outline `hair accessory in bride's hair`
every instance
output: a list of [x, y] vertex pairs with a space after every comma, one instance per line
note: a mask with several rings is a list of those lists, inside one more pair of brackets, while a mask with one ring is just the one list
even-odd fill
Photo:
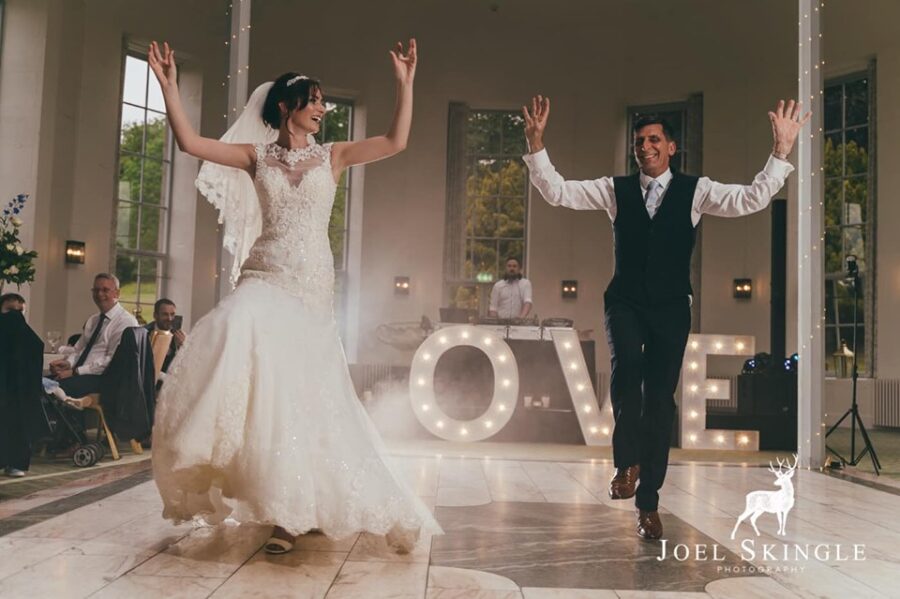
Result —
[[305, 80], [309, 79], [310, 78], [304, 75], [297, 75], [286, 82], [286, 87], [288, 87], [298, 82], [298, 81]]

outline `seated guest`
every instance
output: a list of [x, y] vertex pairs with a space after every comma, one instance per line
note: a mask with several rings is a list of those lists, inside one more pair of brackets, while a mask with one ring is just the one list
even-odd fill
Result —
[[82, 397], [89, 394], [100, 392], [102, 376], [121, 340], [122, 334], [127, 327], [139, 326], [135, 318], [119, 304], [118, 300], [120, 292], [118, 279], [111, 274], [101, 273], [95, 276], [92, 292], [93, 301], [100, 311], [88, 319], [83, 328], [83, 333], [68, 356], [50, 364], [51, 373], [67, 396]]
[[166, 298], [162, 298], [155, 302], [153, 316], [154, 320], [144, 327], [151, 333], [154, 331], [167, 331], [172, 333], [173, 337], [161, 369], [160, 380], [164, 380], [167, 371], [175, 355], [185, 341], [185, 333], [180, 329], [174, 328], [176, 320], [176, 304], [171, 300]]
[[6, 313], [12, 310], [16, 310], [24, 313], [26, 301], [23, 296], [22, 296], [17, 293], [7, 293], [0, 296], [0, 313]]
[[36, 437], [40, 426], [34, 426], [42, 421], [40, 411], [40, 385], [43, 343], [25, 321], [23, 314], [25, 301], [19, 295], [16, 301], [17, 307], [7, 310], [6, 295], [0, 303], [5, 308], [0, 315], [0, 354], [3, 358], [0, 362], [0, 466], [7, 477], [24, 477], [29, 468], [31, 455], [30, 440]]

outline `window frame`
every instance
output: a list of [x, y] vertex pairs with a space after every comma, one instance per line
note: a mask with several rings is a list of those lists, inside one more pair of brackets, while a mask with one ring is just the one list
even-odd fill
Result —
[[[137, 285], [135, 300], [120, 300], [124, 305], [128, 306], [139, 320], [145, 320], [144, 315], [152, 316], [152, 307], [156, 300], [166, 295], [170, 254], [170, 233], [171, 203], [174, 180], [174, 139], [166, 112], [149, 107], [150, 85], [153, 76], [148, 63], [147, 68], [143, 106], [125, 99], [126, 90], [125, 86], [128, 58], [135, 59], [147, 63], [148, 59], [146, 52], [135, 45], [126, 43], [122, 55], [117, 121], [116, 155], [113, 200], [113, 211], [111, 245], [111, 271], [118, 276], [117, 264], [119, 257], [124, 256], [138, 261], [138, 270], [134, 280]], [[141, 153], [136, 153], [122, 148], [123, 129], [122, 121], [126, 106], [144, 111]], [[133, 157], [141, 161], [139, 200], [120, 198], [121, 172], [124, 157]], [[133, 206], [138, 212], [137, 223], [137, 248], [118, 247], [119, 209], [123, 205]], [[148, 118], [150, 113], [164, 115], [166, 136], [161, 159], [146, 154]], [[145, 206], [159, 211], [159, 228], [157, 250], [141, 248], [141, 229]], [[161, 177], [160, 196], [158, 204], [144, 202], [144, 182], [145, 164], [148, 160], [161, 163]], [[155, 286], [156, 292], [152, 301], [145, 301], [141, 293], [143, 279], [140, 273], [140, 262], [145, 260], [156, 260]]]
[[[866, 220], [862, 225], [865, 243], [864, 270], [860, 272], [862, 284], [859, 308], [863, 316], [863, 323], [857, 330], [862, 329], [864, 363], [859, 369], [859, 376], [865, 378], [874, 377], [876, 370], [876, 305], [877, 274], [876, 249], [877, 174], [876, 113], [876, 91], [875, 64], [873, 59], [866, 69], [827, 78], [823, 87], [823, 107], [825, 103], [825, 94], [828, 89], [840, 85], [842, 90], [841, 99], [841, 126], [836, 129], [825, 129], [824, 119], [822, 137], [823, 151], [829, 135], [841, 133], [842, 147], [846, 144], [847, 132], [865, 127], [867, 131], [867, 145], [868, 161], [866, 174], [846, 175], [846, 155], [842, 155], [842, 173], [837, 176], [824, 174], [823, 195], [829, 181], [838, 181], [842, 182], [841, 222], [838, 226], [842, 243], [842, 268], [845, 263], [844, 228], [857, 226], [844, 223], [847, 214], [843, 191], [843, 181], [866, 178]], [[826, 349], [829, 335], [834, 334], [834, 350], [840, 351], [843, 329], [853, 329], [852, 322], [844, 323], [840, 318], [839, 297], [849, 297], [849, 291], [840, 284], [846, 277], [844, 270], [829, 272], [825, 261], [824, 276], [825, 284], [823, 302], [828, 302], [830, 285], [833, 305], [830, 311], [835, 321], [829, 322], [827, 304], [823, 318]], [[866, 80], [867, 89], [868, 113], [866, 123], [848, 126], [846, 122], [847, 85]], [[832, 352], [825, 349], [825, 371], [828, 378], [840, 378], [840, 372]], [[848, 348], [852, 349], [852, 337], [847, 339]], [[823, 234], [827, 234], [829, 227], [823, 226]], [[845, 293], [839, 293], [841, 288], [845, 289]], [[847, 372], [848, 377], [853, 373]]]

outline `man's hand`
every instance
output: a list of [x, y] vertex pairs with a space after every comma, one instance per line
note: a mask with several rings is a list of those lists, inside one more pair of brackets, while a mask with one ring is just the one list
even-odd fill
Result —
[[802, 127], [810, 120], [812, 112], [808, 112], [800, 119], [802, 103], [791, 100], [785, 105], [784, 100], [779, 100], [775, 110], [768, 113], [772, 126], [774, 140], [773, 155], [782, 160], [786, 160], [792, 149]]
[[532, 103], [531, 110], [526, 106], [522, 107], [523, 114], [525, 121], [525, 135], [529, 146], [529, 150], [532, 154], [541, 151], [544, 147], [542, 139], [549, 115], [550, 111], [550, 102], [549, 98], [544, 98], [541, 94], [532, 98]]
[[49, 366], [51, 374], [55, 375], [64, 370], [68, 370], [72, 368], [68, 361], [64, 359], [61, 359], [50, 362]]
[[185, 341], [186, 337], [185, 332], [179, 329], [173, 332], [173, 341], [172, 341], [176, 348], [181, 347]]
[[55, 377], [56, 380], [63, 380], [74, 376], [74, 370], [71, 368], [65, 368], [67, 369], [60, 370], [56, 372]]

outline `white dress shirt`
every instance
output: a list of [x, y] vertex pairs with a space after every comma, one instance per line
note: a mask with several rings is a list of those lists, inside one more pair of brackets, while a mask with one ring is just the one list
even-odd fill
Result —
[[519, 318], [525, 303], [533, 303], [532, 296], [532, 286], [529, 280], [523, 278], [517, 280], [509, 281], [502, 279], [496, 282], [492, 289], [489, 310], [497, 313], [498, 317], [506, 319]]
[[[703, 214], [726, 217], [736, 217], [754, 213], [767, 207], [771, 199], [783, 186], [786, 179], [794, 169], [791, 164], [770, 155], [764, 169], [756, 175], [752, 183], [748, 185], [718, 183], [706, 177], [700, 177], [695, 190], [691, 214], [692, 222], [696, 228]], [[611, 221], [615, 221], [617, 208], [613, 177], [605, 177], [593, 180], [575, 181], [565, 180], [556, 170], [550, 161], [547, 151], [544, 149], [533, 154], [524, 155], [523, 159], [530, 170], [530, 180], [549, 204], [579, 210], [606, 210]], [[655, 179], [662, 185], [663, 194], [661, 202], [665, 201], [665, 192], [674, 177], [670, 169]], [[640, 185], [645, 199], [648, 186], [652, 178], [642, 172], [640, 176]], [[648, 206], [648, 212], [652, 218], [656, 211]]]
[[[99, 334], [85, 361], [78, 369], [78, 375], [100, 375], [105, 371], [121, 341], [123, 331], [130, 327], [139, 326], [136, 318], [118, 303], [106, 313], [107, 320], [103, 324]], [[73, 368], [87, 345], [93, 333], [100, 315], [99, 313], [90, 317], [84, 325], [82, 334], [75, 346], [73, 351], [65, 358]]]

